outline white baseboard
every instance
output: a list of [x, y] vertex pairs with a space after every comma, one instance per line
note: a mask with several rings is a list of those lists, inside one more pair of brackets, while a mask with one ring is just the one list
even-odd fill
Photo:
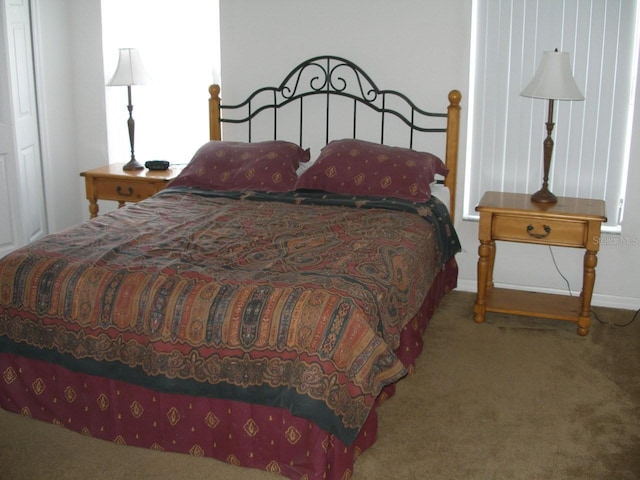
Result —
[[[597, 306], [611, 308], [616, 308], [634, 311], [640, 309], [640, 298], [634, 297], [626, 297], [610, 295], [605, 295], [594, 293], [592, 299], [592, 305]], [[566, 295], [568, 292], [555, 289], [541, 288], [537, 289], [524, 287], [519, 285], [496, 284], [496, 286], [503, 288], [510, 288], [519, 290], [536, 291], [545, 293], [560, 294]], [[473, 292], [477, 292], [477, 285], [475, 281], [459, 279], [457, 289], [462, 291]], [[573, 294], [578, 296], [578, 293]]]

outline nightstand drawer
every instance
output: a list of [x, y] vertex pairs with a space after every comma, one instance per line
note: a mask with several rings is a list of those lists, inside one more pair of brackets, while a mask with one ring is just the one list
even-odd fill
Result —
[[532, 216], [497, 215], [493, 215], [492, 232], [492, 237], [497, 240], [532, 243], [539, 243], [562, 246], [581, 247], [585, 246], [588, 228], [587, 223], [583, 221], [556, 220], [548, 218], [539, 218]]
[[134, 202], [145, 199], [156, 193], [158, 189], [154, 183], [140, 182], [130, 182], [125, 179], [114, 179], [106, 178], [102, 179], [96, 178], [94, 181], [94, 193], [97, 198], [126, 202]]

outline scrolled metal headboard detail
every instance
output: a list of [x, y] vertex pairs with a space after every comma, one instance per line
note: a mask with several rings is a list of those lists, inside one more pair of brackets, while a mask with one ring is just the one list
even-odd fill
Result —
[[[299, 102], [300, 116], [303, 120], [304, 99], [311, 96], [326, 95], [325, 141], [329, 141], [329, 128], [331, 104], [330, 100], [333, 95], [350, 99], [354, 102], [353, 115], [353, 136], [357, 136], [357, 104], [365, 105], [381, 114], [380, 133], [380, 143], [384, 143], [385, 127], [385, 115], [392, 115], [399, 119], [410, 128], [409, 146], [413, 147], [413, 132], [445, 132], [445, 128], [420, 127], [417, 122], [418, 116], [435, 117], [446, 117], [447, 113], [433, 113], [418, 108], [408, 97], [397, 91], [379, 89], [367, 73], [351, 61], [335, 56], [318, 56], [302, 62], [289, 73], [278, 87], [263, 87], [253, 92], [241, 103], [233, 105], [219, 105], [221, 123], [248, 123], [248, 141], [252, 141], [252, 120], [264, 110], [273, 110], [273, 138], [277, 139], [277, 110], [296, 101]], [[408, 106], [409, 115], [386, 106], [395, 99], [401, 99], [404, 104]], [[255, 105], [254, 101], [264, 92], [271, 92], [272, 96], [269, 102]], [[235, 118], [224, 114], [244, 109], [243, 116]], [[303, 126], [301, 121], [299, 132], [299, 142], [302, 146]]]
[[[310, 59], [297, 66], [285, 79], [279, 87], [282, 92], [284, 98], [290, 99], [317, 93], [331, 93], [342, 94], [348, 97], [367, 103], [374, 102], [380, 92], [371, 79], [362, 69], [353, 63], [343, 58], [331, 56], [324, 56]], [[317, 71], [317, 74], [311, 77], [308, 85], [309, 91], [298, 91], [305, 88], [301, 84], [301, 79], [307, 70]], [[357, 86], [357, 94], [349, 94], [347, 88], [350, 84], [344, 77], [348, 75], [353, 75]], [[340, 71], [346, 71], [341, 76]], [[293, 88], [289, 85], [293, 84]]]

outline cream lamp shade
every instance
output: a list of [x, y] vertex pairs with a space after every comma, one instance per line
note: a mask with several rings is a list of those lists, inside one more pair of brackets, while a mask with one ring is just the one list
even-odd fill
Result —
[[584, 96], [580, 91], [573, 77], [569, 56], [569, 52], [545, 51], [539, 66], [533, 78], [521, 93], [522, 96], [545, 99], [564, 100], [584, 100]]
[[150, 77], [142, 63], [138, 50], [134, 48], [121, 48], [119, 51], [119, 58], [117, 67], [112, 77], [107, 84], [109, 86], [121, 86], [140, 85], [150, 82]]

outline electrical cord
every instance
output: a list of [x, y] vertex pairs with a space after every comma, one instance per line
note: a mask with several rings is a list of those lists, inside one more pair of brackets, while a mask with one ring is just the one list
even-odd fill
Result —
[[617, 327], [626, 327], [632, 324], [640, 313], [640, 309], [638, 309], [633, 316], [628, 322], [624, 323], [614, 323], [606, 322], [600, 319], [595, 311], [591, 310], [591, 312], [600, 323], [604, 325], [609, 325]]
[[558, 273], [564, 280], [567, 285], [569, 296], [573, 296], [570, 284], [568, 280], [563, 274], [560, 270], [555, 258], [554, 254], [552, 250], [551, 246], [549, 246], [549, 250], [551, 255], [552, 260], [556, 269]]
[[[640, 313], [640, 309], [638, 309], [629, 321], [625, 323], [612, 323], [601, 320], [595, 311], [592, 308], [590, 311], [598, 321], [600, 323], [604, 325], [611, 325], [617, 327], [626, 327], [632, 324]], [[570, 283], [560, 270], [555, 258], [552, 248], [549, 245], [549, 249], [553, 263], [558, 273], [566, 283], [569, 295], [569, 296], [573, 296], [570, 285]]]

